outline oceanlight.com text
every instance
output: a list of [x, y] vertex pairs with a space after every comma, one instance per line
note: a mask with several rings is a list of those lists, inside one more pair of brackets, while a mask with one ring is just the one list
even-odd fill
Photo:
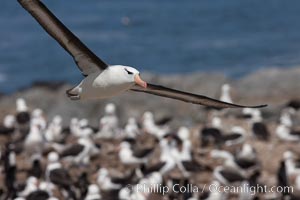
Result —
[[136, 185], [127, 185], [127, 189], [134, 192], [143, 193], [159, 193], [165, 195], [171, 193], [202, 193], [206, 191], [208, 191], [212, 193], [247, 193], [251, 195], [254, 195], [258, 193], [293, 193], [294, 189], [292, 186], [284, 186], [286, 187], [279, 186], [275, 186], [257, 185], [251, 186], [248, 184], [243, 184], [239, 186], [224, 186], [217, 184], [204, 184], [201, 188], [196, 185], [190, 184], [183, 186], [178, 184], [174, 184], [172, 187], [160, 184], [138, 184]]

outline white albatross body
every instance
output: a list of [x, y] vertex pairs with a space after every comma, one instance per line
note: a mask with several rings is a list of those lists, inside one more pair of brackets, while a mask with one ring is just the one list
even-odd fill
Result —
[[[137, 70], [131, 67], [119, 65], [108, 66], [105, 70], [90, 74], [82, 80], [80, 84], [73, 88], [74, 89], [69, 90], [70, 98], [74, 100], [81, 99], [81, 100], [86, 99], [103, 99], [108, 98], [119, 95], [124, 92], [130, 89], [135, 83], [135, 76], [140, 74]], [[131, 72], [133, 74], [127, 74]]]

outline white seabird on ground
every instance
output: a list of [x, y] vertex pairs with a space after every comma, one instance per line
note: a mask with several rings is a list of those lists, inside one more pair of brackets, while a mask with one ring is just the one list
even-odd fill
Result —
[[183, 167], [183, 173], [187, 174], [188, 173], [193, 172], [197, 172], [201, 171], [210, 170], [210, 168], [201, 164], [195, 160], [192, 155], [192, 144], [190, 140], [190, 132], [188, 128], [186, 127], [180, 127], [177, 133], [177, 134], [179, 138], [182, 142], [180, 146], [180, 151], [179, 149], [177, 153], [175, 153], [175, 158], [179, 164], [179, 168]]
[[138, 164], [147, 163], [149, 154], [151, 153], [153, 149], [139, 149], [133, 150], [131, 149], [131, 145], [127, 142], [121, 142], [121, 143], [119, 146], [119, 158], [122, 163], [125, 164], [129, 165], [134, 164]]
[[280, 121], [280, 124], [283, 124], [289, 127], [292, 127], [293, 125], [293, 121], [291, 115], [294, 114], [295, 114], [295, 110], [290, 108], [288, 108], [281, 111]]
[[12, 144], [6, 143], [4, 151], [2, 156], [1, 154], [1, 161], [3, 161], [3, 166], [4, 164], [2, 171], [3, 169], [4, 179], [4, 183], [7, 189], [7, 193], [6, 198], [11, 198], [15, 196], [17, 191], [15, 187], [17, 179], [17, 163], [15, 150], [15, 146]]
[[47, 122], [44, 116], [43, 110], [38, 108], [36, 109], [34, 109], [32, 113], [31, 122], [30, 120], [31, 125], [33, 123], [39, 126], [41, 130], [45, 130], [47, 126]]
[[70, 132], [71, 134], [76, 137], [79, 137], [81, 129], [80, 128], [79, 119], [77, 118], [72, 118], [70, 121], [70, 126], [69, 124]]
[[48, 143], [49, 142], [59, 142], [62, 138], [62, 134], [61, 136], [62, 130], [62, 117], [58, 115], [56, 115], [53, 119], [51, 123], [49, 125], [45, 132], [45, 137]]
[[[77, 143], [71, 145], [67, 147], [65, 147], [61, 146], [56, 149], [60, 151], [60, 157], [70, 161], [73, 163], [78, 164], [82, 164], [86, 165], [89, 164], [90, 160], [90, 157], [98, 153], [99, 153], [100, 149], [91, 141], [91, 139], [82, 137], [78, 139]], [[54, 148], [59, 145], [55, 144], [57, 145], [53, 146]]]
[[68, 193], [69, 197], [76, 199], [76, 195], [72, 188], [73, 182], [71, 177], [67, 170], [63, 168], [61, 164], [59, 162], [59, 157], [57, 153], [55, 152], [50, 152], [48, 156], [48, 165], [46, 169], [46, 180], [54, 184], [60, 188], [66, 190]]
[[259, 140], [268, 141], [270, 136], [270, 133], [267, 126], [263, 121], [262, 115], [260, 110], [256, 109], [251, 109], [251, 114], [250, 123], [253, 135]]
[[97, 181], [97, 182], [102, 190], [117, 190], [132, 183], [135, 179], [135, 170], [130, 171], [130, 173], [121, 173], [124, 175], [120, 176], [111, 176], [107, 168], [100, 168], [98, 171], [97, 176], [98, 174]]
[[176, 167], [176, 163], [175, 159], [171, 156], [170, 157], [170, 152], [171, 152], [173, 148], [175, 148], [171, 143], [170, 145], [167, 139], [162, 139], [159, 144], [161, 149], [160, 160], [161, 164], [162, 162], [162, 166], [159, 170], [159, 172], [163, 175], [167, 173]]
[[244, 176], [248, 176], [252, 174], [258, 170], [260, 166], [259, 167], [259, 162], [258, 162], [255, 157], [253, 160], [251, 160], [247, 158], [235, 157], [230, 153], [228, 151], [220, 150], [212, 150], [211, 153], [211, 157], [214, 158], [218, 159], [219, 158], [223, 159], [223, 165], [228, 169], [233, 169], [231, 170], [236, 171], [240, 174]]
[[246, 178], [246, 177], [238, 171], [231, 168], [227, 168], [223, 166], [217, 166], [214, 170], [213, 174], [214, 178], [215, 178], [221, 183], [225, 185], [229, 185], [234, 184], [237, 182], [241, 182], [247, 179]]
[[[183, 176], [188, 177], [190, 174], [185, 167], [183, 163], [187, 165], [192, 161], [188, 160], [191, 158], [190, 151], [190, 143], [187, 139], [187, 135], [189, 134], [185, 128], [181, 129], [181, 134], [180, 134], [183, 139], [185, 139], [185, 144], [177, 135], [173, 134], [169, 134], [165, 136], [165, 138], [160, 141], [161, 154], [160, 157], [160, 163], [163, 164], [159, 170], [159, 172], [163, 175], [167, 173], [176, 167], [179, 169]], [[184, 144], [186, 146], [182, 147], [185, 148], [180, 150], [180, 146]]]
[[252, 113], [254, 109], [252, 108], [243, 108], [242, 111], [242, 113], [240, 117], [243, 118], [248, 119], [252, 117]]
[[299, 174], [296, 178], [295, 183], [297, 190], [299, 190], [300, 192], [300, 176]]
[[145, 190], [141, 190], [139, 189], [141, 185], [145, 186], [149, 188], [152, 187], [152, 188], [161, 185], [162, 181], [162, 176], [161, 174], [157, 172], [153, 172], [153, 173], [139, 180], [138, 184], [134, 185], [132, 188], [129, 200], [147, 200], [151, 193], [151, 191], [146, 188]]
[[131, 193], [130, 189], [129, 189], [126, 187], [122, 188], [121, 188], [118, 194], [118, 198], [124, 200], [131, 200], [131, 196], [130, 198]]
[[170, 130], [171, 129], [167, 126], [159, 126], [155, 124], [154, 116], [152, 112], [148, 111], [144, 113], [142, 119], [142, 125], [144, 130], [148, 133], [153, 135], [157, 138], [160, 139], [164, 137]]
[[38, 179], [42, 177], [43, 171], [41, 161], [42, 156], [41, 158], [41, 156], [36, 154], [36, 155], [31, 156], [31, 167], [28, 171], [28, 175], [34, 177], [38, 178]]
[[96, 184], [91, 184], [90, 186], [89, 184], [88, 191], [88, 192], [84, 200], [101, 200], [101, 196], [99, 188]]
[[3, 121], [3, 125], [0, 125], [0, 135], [4, 135], [11, 136], [11, 134], [13, 134], [15, 130], [15, 117], [12, 115], [6, 115]]
[[89, 120], [85, 118], [83, 118], [80, 120], [79, 120], [78, 124], [79, 122], [79, 127], [82, 129], [89, 127]]
[[113, 183], [110, 176], [109, 177], [109, 173], [107, 169], [106, 168], [103, 168], [99, 169], [98, 173], [97, 182], [101, 189], [104, 190], [117, 190], [121, 188], [122, 186], [121, 184]]
[[80, 120], [77, 118], [72, 118], [69, 126], [70, 132], [74, 137], [78, 138], [83, 137], [87, 137], [87, 135], [85, 134], [92, 132], [90, 133], [94, 133], [94, 129], [93, 127], [89, 125], [89, 120], [85, 118], [80, 119]]
[[252, 161], [257, 159], [257, 155], [255, 150], [250, 144], [244, 143], [241, 149], [237, 152], [237, 156], [235, 156], [239, 159], [245, 159], [251, 161]]
[[223, 142], [225, 145], [226, 146], [230, 146], [234, 145], [241, 144], [246, 141], [246, 130], [243, 128], [239, 126], [234, 126], [233, 128], [232, 126], [230, 133], [226, 134], [223, 134], [222, 137]]
[[202, 200], [227, 200], [228, 198], [228, 194], [224, 192], [220, 191], [222, 192], [219, 192], [218, 189], [223, 187], [220, 186], [222, 186], [219, 181], [216, 180], [212, 181], [210, 185], [214, 186], [212, 187], [212, 191], [210, 192], [208, 197]]
[[48, 200], [50, 196], [47, 191], [38, 189], [39, 190], [36, 190], [32, 192], [28, 195], [26, 196], [26, 200]]
[[300, 106], [300, 100], [298, 99], [291, 99], [290, 101], [285, 104], [285, 107], [294, 109], [295, 110], [299, 110]]
[[127, 138], [134, 138], [132, 139], [136, 138], [136, 136], [140, 134], [140, 131], [135, 118], [131, 117], [128, 120], [126, 125], [124, 129], [124, 136]]
[[232, 99], [230, 95], [230, 90], [231, 88], [229, 84], [224, 84], [223, 86], [222, 84], [221, 92], [220, 101], [231, 103], [233, 103]]
[[105, 115], [100, 119], [99, 126], [99, 131], [96, 135], [95, 137], [98, 138], [113, 138], [119, 135], [120, 132], [119, 127], [119, 120], [116, 114], [116, 108], [115, 104], [111, 103], [110, 103], [105, 106]]
[[16, 115], [16, 119], [19, 125], [27, 125], [25, 124], [29, 123], [30, 119], [30, 114], [28, 108], [28, 107], [25, 100], [22, 98], [18, 98], [16, 101], [16, 108], [17, 112]]
[[205, 125], [200, 131], [201, 148], [202, 147], [206, 147], [212, 142], [216, 147], [220, 147], [222, 144], [222, 122], [221, 118], [214, 113], [210, 123], [209, 125]]
[[26, 181], [26, 185], [23, 191], [19, 192], [18, 195], [22, 197], [25, 197], [29, 195], [30, 193], [35, 191], [38, 190], [38, 179], [35, 177], [28, 177]]
[[284, 124], [279, 124], [276, 128], [275, 132], [277, 136], [278, 136], [280, 140], [284, 141], [293, 142], [299, 142], [300, 140], [300, 133], [299, 131], [299, 135], [295, 134], [291, 134], [292, 132], [291, 128], [288, 126]]
[[177, 133], [178, 137], [180, 138], [182, 142], [182, 146], [181, 151], [178, 152], [178, 157], [181, 162], [186, 161], [191, 161], [192, 159], [192, 145], [190, 139], [190, 133], [188, 129], [189, 128], [184, 127], [180, 127]]
[[294, 130], [293, 127], [293, 121], [291, 117], [292, 114], [295, 114], [295, 110], [290, 108], [285, 108], [287, 109], [282, 110], [280, 118], [280, 123], [277, 127], [275, 131], [280, 140], [285, 141], [296, 142], [300, 141], [300, 130]]
[[295, 177], [299, 175], [300, 175], [300, 170], [299, 166], [297, 166], [295, 161], [295, 157], [294, 153], [290, 151], [285, 151], [283, 155], [285, 164], [286, 172], [288, 177], [294, 176]]
[[29, 153], [40, 153], [44, 146], [44, 140], [41, 127], [39, 122], [40, 121], [36, 120], [31, 121], [31, 122], [29, 134], [27, 135], [24, 143], [26, 151]]
[[[80, 84], [68, 90], [67, 93], [70, 99], [74, 100], [85, 99], [101, 99], [113, 97], [129, 90], [137, 92], [142, 92], [179, 100], [191, 103], [221, 108], [241, 108], [245, 106], [223, 102], [204, 96], [168, 88], [163, 86], [151, 84], [146, 82], [141, 79], [139, 71], [132, 67], [119, 65], [109, 66], [90, 50], [61, 22], [47, 8], [41, 1], [31, 0], [18, 0], [21, 5], [34, 17], [45, 30], [51, 36], [72, 56], [82, 73], [85, 77]], [[263, 107], [266, 105], [254, 106], [257, 107]]]

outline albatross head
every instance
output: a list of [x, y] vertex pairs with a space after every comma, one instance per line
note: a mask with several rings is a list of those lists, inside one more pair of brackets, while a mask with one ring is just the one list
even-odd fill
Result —
[[114, 76], [120, 80], [121, 82], [125, 83], [129, 83], [136, 84], [144, 88], [147, 88], [147, 83], [141, 79], [139, 71], [132, 67], [119, 65], [115, 65], [117, 66], [111, 66], [110, 69], [114, 74]]

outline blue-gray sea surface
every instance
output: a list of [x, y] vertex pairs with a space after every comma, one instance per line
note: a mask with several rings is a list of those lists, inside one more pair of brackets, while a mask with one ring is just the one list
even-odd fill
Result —
[[[219, 72], [234, 77], [238, 77], [262, 68], [271, 67], [288, 67], [300, 64], [300, 0], [294, 0], [198, 0], [87, 0], [44, 0], [46, 4], [60, 19], [100, 57], [109, 64], [120, 64], [134, 66], [140, 70], [166, 74], [173, 73], [189, 73], [197, 71], [204, 72], [210, 71]], [[0, 92], [11, 92], [19, 88], [24, 87], [37, 80], [62, 80], [75, 83], [80, 81], [81, 75], [69, 55], [51, 38], [47, 35], [30, 15], [22, 9], [16, 0], [1, 0], [0, 11]]]

